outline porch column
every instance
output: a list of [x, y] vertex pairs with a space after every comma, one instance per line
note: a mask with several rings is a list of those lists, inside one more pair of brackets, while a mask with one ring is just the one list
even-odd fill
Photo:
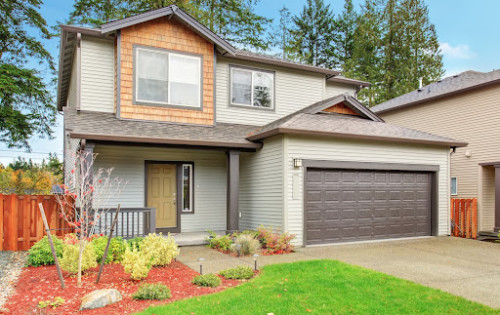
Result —
[[227, 208], [227, 219], [226, 232], [231, 233], [239, 230], [239, 208], [238, 204], [239, 198], [239, 159], [240, 151], [231, 151], [227, 152]]
[[495, 166], [494, 164], [495, 170], [495, 217], [494, 221], [495, 225], [494, 226], [494, 231], [499, 233], [500, 229], [500, 164], [496, 164]]

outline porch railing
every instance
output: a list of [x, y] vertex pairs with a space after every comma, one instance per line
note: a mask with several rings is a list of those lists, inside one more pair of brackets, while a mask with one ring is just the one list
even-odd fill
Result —
[[[140, 236], [144, 236], [150, 233], [154, 233], [156, 229], [156, 208], [120, 208], [120, 212], [119, 212], [116, 226], [113, 235], [128, 239]], [[96, 226], [96, 233], [100, 234], [101, 233], [108, 234], [115, 214], [115, 209], [111, 209], [105, 212], [99, 219]]]

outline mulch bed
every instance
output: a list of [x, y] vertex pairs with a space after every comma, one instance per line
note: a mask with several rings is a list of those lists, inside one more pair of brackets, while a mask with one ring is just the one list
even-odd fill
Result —
[[[129, 275], [124, 273], [122, 265], [116, 264], [110, 264], [106, 265], [99, 284], [95, 284], [98, 268], [90, 269], [82, 278], [82, 288], [77, 288], [76, 277], [63, 272], [66, 289], [61, 289], [58, 279], [55, 266], [33, 267], [25, 267], [13, 292], [4, 308], [9, 310], [1, 314], [32, 314], [38, 311], [38, 302], [52, 300], [56, 297], [61, 297], [66, 301], [63, 305], [55, 309], [45, 308], [44, 311], [48, 314], [72, 314], [76, 313], [85, 315], [96, 314], [128, 314], [142, 310], [152, 305], [165, 304], [174, 301], [191, 297], [213, 293], [238, 285], [240, 281], [222, 279], [222, 285], [216, 288], [200, 287], [191, 284], [192, 278], [199, 274], [180, 262], [172, 262], [169, 266], [152, 268], [147, 278], [142, 281], [131, 280]], [[82, 297], [93, 290], [115, 288], [123, 295], [123, 301], [98, 309], [78, 312]], [[162, 301], [138, 301], [131, 299], [132, 295], [142, 283], [159, 283], [167, 285], [171, 290], [172, 298]]]
[[[271, 252], [264, 250], [260, 250], [257, 255], [264, 256], [281, 255], [293, 253], [295, 251], [285, 251]], [[234, 257], [238, 257], [237, 252], [235, 252], [228, 250], [223, 250], [219, 248], [210, 248], [223, 253]], [[252, 255], [248, 255], [244, 256], [242, 255], [239, 257], [252, 257]]]

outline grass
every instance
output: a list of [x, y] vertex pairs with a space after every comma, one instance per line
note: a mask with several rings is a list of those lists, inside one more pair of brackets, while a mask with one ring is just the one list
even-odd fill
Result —
[[272, 265], [264, 267], [260, 276], [242, 285], [214, 294], [184, 300], [165, 305], [148, 308], [140, 314], [245, 314], [326, 314], [500, 314], [500, 311], [450, 294], [378, 272], [332, 260], [316, 260], [311, 261]]

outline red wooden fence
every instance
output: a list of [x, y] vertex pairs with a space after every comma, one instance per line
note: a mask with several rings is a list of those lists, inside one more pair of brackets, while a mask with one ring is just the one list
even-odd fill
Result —
[[457, 237], [477, 239], [477, 198], [465, 199], [451, 198], [451, 235]]
[[[19, 251], [28, 250], [34, 243], [42, 238], [45, 234], [45, 228], [43, 224], [38, 204], [42, 203], [44, 208], [48, 223], [51, 229], [59, 229], [68, 227], [63, 220], [59, 216], [59, 206], [55, 196], [51, 195], [4, 195], [0, 194], [0, 250], [6, 250]], [[69, 230], [56, 230], [51, 233], [60, 236], [70, 232]]]

